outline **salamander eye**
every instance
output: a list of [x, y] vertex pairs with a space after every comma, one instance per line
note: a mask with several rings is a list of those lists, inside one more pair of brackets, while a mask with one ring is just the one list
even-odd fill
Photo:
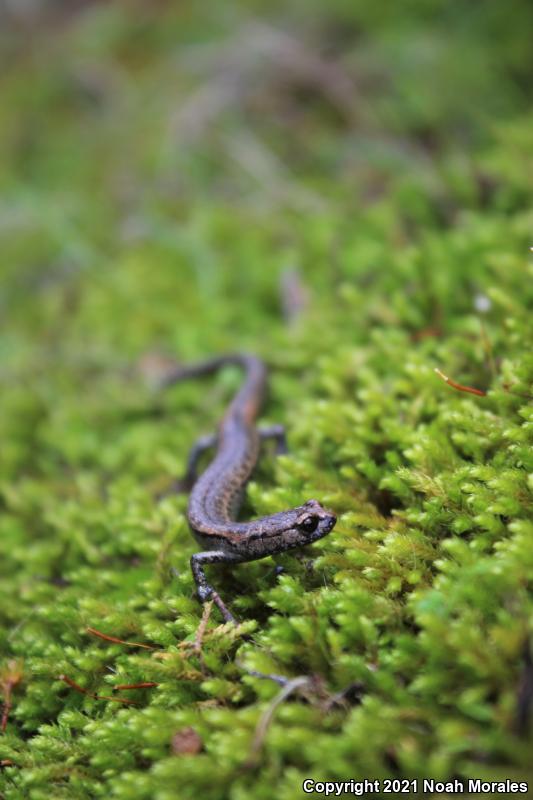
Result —
[[306, 516], [297, 526], [302, 530], [306, 532], [311, 533], [315, 531], [317, 527], [320, 519], [316, 516]]

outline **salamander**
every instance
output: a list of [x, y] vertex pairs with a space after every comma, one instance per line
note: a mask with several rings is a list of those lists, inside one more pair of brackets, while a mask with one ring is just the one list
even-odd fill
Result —
[[[259, 458], [261, 441], [270, 438], [276, 440], [278, 452], [286, 452], [285, 431], [281, 425], [259, 428], [255, 423], [265, 398], [267, 373], [264, 363], [254, 355], [238, 353], [224, 355], [196, 364], [172, 369], [162, 380], [165, 387], [186, 379], [211, 374], [228, 365], [236, 365], [244, 369], [244, 381], [230, 403], [214, 435], [200, 438], [190, 452], [183, 485], [191, 487], [187, 515], [192, 533], [202, 549], [191, 556], [191, 568], [200, 601], [213, 600], [226, 621], [235, 622], [234, 618], [214, 588], [208, 583], [204, 570], [205, 565], [223, 562], [236, 563], [250, 561], [312, 543], [330, 533], [336, 522], [335, 514], [324, 508], [318, 500], [312, 498], [299, 506], [248, 521], [236, 521], [245, 486]], [[199, 477], [197, 469], [200, 456], [210, 448], [215, 448], [214, 457]]]

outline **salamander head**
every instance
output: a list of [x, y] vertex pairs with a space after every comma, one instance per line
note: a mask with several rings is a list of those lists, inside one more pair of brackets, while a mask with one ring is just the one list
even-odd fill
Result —
[[327, 510], [316, 500], [310, 500], [300, 506], [270, 515], [245, 523], [234, 523], [235, 535], [231, 537], [231, 549], [246, 560], [250, 560], [290, 549], [307, 545], [320, 539], [330, 533], [336, 522], [336, 516], [331, 512]]
[[309, 543], [317, 540], [325, 536], [332, 530], [336, 523], [336, 516], [331, 512], [325, 509], [317, 500], [311, 499], [298, 508], [294, 509], [295, 518], [290, 526], [297, 532], [303, 543]]

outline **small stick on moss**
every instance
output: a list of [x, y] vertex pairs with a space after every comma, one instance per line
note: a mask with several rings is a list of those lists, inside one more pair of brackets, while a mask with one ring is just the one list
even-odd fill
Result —
[[486, 396], [487, 393], [484, 391], [473, 387], [467, 386], [461, 384], [456, 382], [447, 376], [438, 368], [434, 368], [434, 370], [438, 376], [456, 390], [464, 392], [473, 394], [479, 396]]
[[329, 696], [329, 697], [324, 705], [324, 711], [330, 711], [335, 705], [347, 707], [350, 703], [355, 704], [360, 704], [364, 691], [364, 687], [362, 683], [358, 682], [353, 682], [342, 690]]
[[182, 649], [191, 649], [198, 654], [201, 655], [201, 651], [203, 639], [213, 606], [213, 600], [209, 600], [204, 606], [201, 620], [196, 631], [194, 642], [186, 641], [180, 643], [179, 646]]
[[292, 680], [284, 676], [273, 674], [269, 674], [263, 673], [259, 671], [254, 670], [250, 670], [243, 666], [237, 662], [237, 665], [243, 669], [246, 673], [252, 677], [258, 677], [256, 678], [271, 680], [281, 686], [284, 687]]
[[194, 644], [194, 650], [200, 654], [202, 646], [203, 639], [205, 632], [211, 613], [213, 605], [213, 601], [209, 601], [209, 602], [205, 604], [201, 620], [196, 632]]
[[[447, 376], [440, 370], [434, 367], [434, 371], [447, 383], [454, 388], [460, 391], [470, 393], [479, 396], [486, 396], [488, 392], [472, 387], [463, 385], [456, 382]], [[533, 395], [517, 392], [512, 389], [513, 384], [506, 382], [501, 384], [503, 389], [510, 394], [529, 400], [533, 399]]]
[[13, 688], [22, 680], [22, 667], [20, 663], [13, 659], [8, 662], [7, 667], [2, 673], [0, 683], [3, 700], [3, 709], [0, 724], [0, 732], [5, 733], [7, 726], [9, 716], [12, 706], [12, 694]]
[[131, 684], [122, 684], [114, 686], [112, 690], [127, 690], [147, 688], [153, 688], [159, 686], [160, 684], [156, 682], [150, 682], [146, 681], [148, 682], [143, 682]]
[[242, 766], [245, 768], [251, 768], [256, 764], [258, 755], [261, 748], [275, 712], [279, 705], [291, 694], [295, 691], [309, 685], [310, 679], [304, 676], [299, 676], [287, 682], [287, 683], [262, 715], [256, 728], [249, 756]]
[[87, 627], [86, 632], [97, 637], [107, 641], [128, 646], [134, 647], [138, 647], [146, 649], [153, 650], [158, 649], [153, 646], [143, 643], [127, 641], [121, 639], [104, 633], [96, 629], [91, 627]]
[[62, 681], [75, 690], [96, 700], [104, 700], [132, 705], [139, 705], [136, 702], [128, 699], [104, 696], [91, 692], [78, 684], [66, 675], [62, 674], [58, 676], [58, 680]]

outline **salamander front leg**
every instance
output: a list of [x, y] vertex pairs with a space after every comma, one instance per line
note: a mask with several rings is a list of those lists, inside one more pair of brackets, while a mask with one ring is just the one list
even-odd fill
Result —
[[276, 455], [286, 454], [288, 451], [285, 428], [280, 424], [275, 424], [271, 426], [265, 427], [259, 429], [259, 434], [262, 440], [274, 439], [276, 443]]
[[190, 450], [184, 475], [176, 482], [175, 486], [177, 491], [185, 492], [190, 490], [196, 481], [198, 476], [197, 471], [198, 464], [201, 457], [207, 450], [215, 446], [217, 441], [217, 434], [204, 435], [198, 439]]
[[207, 581], [204, 570], [204, 565], [208, 564], [225, 562], [228, 563], [236, 563], [241, 560], [239, 557], [231, 555], [222, 551], [206, 551], [193, 554], [190, 561], [192, 573], [197, 587], [197, 593], [202, 604], [211, 598], [219, 609], [226, 622], [231, 622], [236, 624], [236, 621], [223, 602], [218, 594]]

